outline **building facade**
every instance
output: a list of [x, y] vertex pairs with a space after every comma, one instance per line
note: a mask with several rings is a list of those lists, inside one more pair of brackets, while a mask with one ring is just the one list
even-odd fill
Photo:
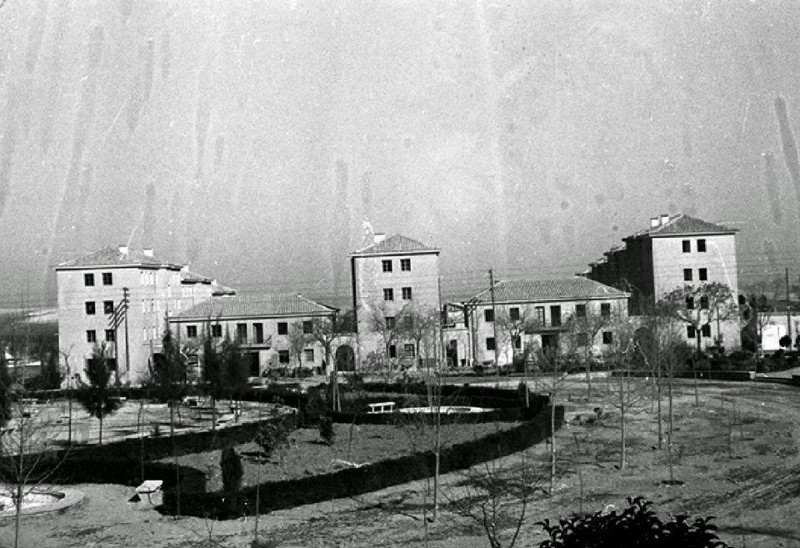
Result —
[[148, 373], [148, 367], [153, 355], [159, 351], [167, 317], [216, 295], [229, 294], [233, 291], [218, 285], [214, 280], [192, 273], [183, 265], [158, 259], [151, 250], [132, 250], [125, 246], [103, 248], [98, 251], [58, 265], [56, 269], [58, 304], [59, 343], [62, 368], [71, 376], [77, 374], [83, 376], [87, 359], [92, 358], [96, 347], [102, 345], [106, 347], [106, 359], [122, 384], [139, 384]]
[[487, 289], [457, 302], [447, 303], [446, 308], [448, 321], [442, 331], [449, 366], [486, 365], [509, 366], [521, 357], [534, 360], [537, 352], [569, 352], [578, 357], [597, 356], [610, 352], [617, 341], [617, 333], [628, 317], [628, 293], [582, 277], [564, 279], [503, 281], [495, 283], [494, 290]]
[[[652, 217], [650, 227], [623, 239], [624, 244], [607, 251], [604, 258], [590, 265], [590, 269], [583, 273], [586, 277], [612, 286], [624, 288], [632, 293], [631, 314], [641, 314], [652, 304], [678, 288], [699, 287], [709, 284], [718, 283], [729, 287], [734, 304], [738, 294], [736, 243], [737, 230], [682, 214]], [[687, 324], [686, 341], [695, 346], [699, 337], [703, 348], [718, 343], [737, 349], [741, 345], [739, 318], [730, 318], [725, 321], [714, 321], [713, 312], [708, 311], [709, 322], [703, 324], [699, 330]]]
[[[269, 369], [280, 368], [292, 369], [299, 368], [326, 370], [330, 364], [325, 363], [325, 349], [313, 336], [315, 320], [333, 318], [338, 311], [334, 308], [313, 301], [298, 295], [267, 295], [263, 296], [235, 296], [208, 300], [169, 318], [173, 332], [192, 362], [198, 365], [197, 375], [202, 361], [203, 337], [210, 336], [218, 345], [227, 337], [236, 341], [242, 351], [251, 377], [262, 377]], [[340, 358], [343, 352], [338, 349], [348, 343], [347, 337], [337, 340], [337, 350]]]
[[402, 235], [393, 235], [387, 238], [384, 234], [375, 234], [373, 244], [356, 251], [350, 255], [353, 307], [355, 312], [358, 346], [358, 361], [362, 364], [378, 362], [396, 363], [411, 365], [418, 362], [417, 358], [424, 355], [434, 360], [438, 347], [433, 340], [432, 332], [413, 334], [430, 318], [439, 314], [441, 303], [439, 283], [439, 250]]

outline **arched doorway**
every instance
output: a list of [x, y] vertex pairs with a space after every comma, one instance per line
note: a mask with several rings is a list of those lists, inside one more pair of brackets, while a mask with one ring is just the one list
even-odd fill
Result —
[[355, 371], [355, 354], [353, 348], [349, 345], [346, 344], [338, 347], [335, 354], [336, 365], [338, 371]]

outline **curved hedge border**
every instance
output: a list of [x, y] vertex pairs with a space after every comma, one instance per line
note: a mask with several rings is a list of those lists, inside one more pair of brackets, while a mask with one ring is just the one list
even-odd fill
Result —
[[[333, 473], [292, 480], [262, 483], [258, 486], [248, 486], [237, 492], [192, 493], [184, 491], [179, 494], [174, 490], [168, 489], [164, 491], [162, 512], [174, 515], [179, 501], [182, 515], [228, 519], [255, 514], [255, 502], [258, 489], [260, 502], [260, 512], [281, 509], [358, 495], [430, 476], [434, 466], [435, 456], [431, 453], [418, 453], [411, 455], [378, 462], [358, 468], [345, 469]], [[440, 472], [444, 473], [465, 468], [519, 451], [542, 441], [548, 437], [550, 432], [550, 412], [542, 412], [531, 420], [519, 426], [478, 439], [454, 445], [443, 450], [440, 456]], [[563, 423], [564, 409], [560, 406], [556, 406], [557, 429]]]

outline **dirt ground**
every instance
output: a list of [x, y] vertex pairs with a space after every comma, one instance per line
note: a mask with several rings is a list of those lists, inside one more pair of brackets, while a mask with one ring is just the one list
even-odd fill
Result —
[[[695, 407], [691, 380], [675, 386], [674, 475], [683, 484], [670, 487], [662, 482], [669, 478], [667, 450], [657, 448], [655, 409], [647, 399], [628, 422], [628, 456], [626, 468], [619, 470], [619, 410], [612, 405], [617, 396], [602, 382], [597, 380], [592, 400], [586, 401], [586, 386], [576, 382], [563, 396], [569, 423], [556, 436], [560, 463], [555, 495], [537, 494], [532, 498], [517, 546], [537, 546], [543, 537], [536, 521], [564, 517], [584, 507], [585, 512], [602, 510], [608, 505], [623, 507], [627, 496], [643, 495], [654, 502], [660, 514], [716, 515], [721, 537], [732, 545], [751, 548], [800, 546], [800, 498], [800, 410], [798, 389], [784, 385], [710, 382], [700, 384], [700, 407]], [[429, 483], [421, 480], [352, 499], [338, 500], [265, 514], [259, 518], [259, 535], [284, 547], [324, 547], [427, 546], [440, 548], [489, 546], [478, 523], [455, 511], [469, 478], [463, 472], [444, 476], [439, 519], [426, 527], [422, 508], [430, 508]], [[23, 518], [21, 546], [41, 548], [79, 546], [115, 547], [148, 546], [163, 548], [212, 547], [238, 548], [249, 546], [256, 521], [252, 517], [216, 522], [195, 518], [173, 518], [160, 515], [155, 509], [158, 500], [127, 503], [134, 490], [125, 486], [84, 484], [75, 486], [86, 494], [85, 502], [60, 514]], [[535, 462], [539, 487], [548, 485], [544, 471], [549, 447], [544, 444], [478, 470], [510, 469]], [[509, 503], [500, 522], [506, 547], [519, 506]], [[13, 522], [0, 523], [0, 547], [13, 545]], [[596, 419], [595, 407], [604, 409], [600, 419]]]

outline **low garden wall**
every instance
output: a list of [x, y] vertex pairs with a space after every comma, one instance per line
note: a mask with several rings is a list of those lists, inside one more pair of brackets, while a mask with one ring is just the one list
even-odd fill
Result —
[[[179, 495], [175, 490], [166, 489], [163, 499], [163, 511], [168, 514], [176, 514], [179, 503], [181, 515], [206, 516], [222, 519], [256, 514], [256, 498], [259, 498], [259, 513], [358, 495], [430, 476], [434, 468], [435, 456], [431, 451], [378, 462], [360, 467], [341, 470], [333, 473], [298, 479], [266, 482], [256, 486], [248, 486], [236, 492], [191, 493], [184, 490]], [[440, 472], [444, 473], [468, 467], [522, 450], [546, 439], [550, 433], [550, 415], [548, 407], [532, 419], [516, 427], [492, 434], [486, 437], [450, 446], [442, 450], [440, 456]], [[556, 406], [556, 424], [558, 429], [563, 422], [564, 411], [562, 406]]]

